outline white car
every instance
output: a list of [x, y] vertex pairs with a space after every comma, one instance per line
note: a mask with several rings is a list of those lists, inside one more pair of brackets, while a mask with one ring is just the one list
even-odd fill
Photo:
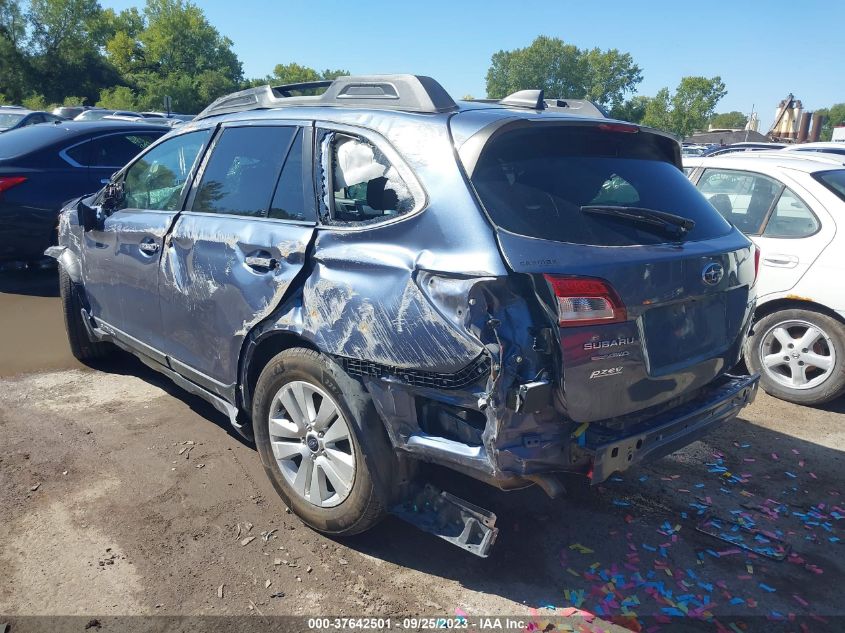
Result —
[[683, 158], [690, 179], [720, 213], [749, 236], [761, 251], [761, 266], [758, 284], [758, 302], [753, 330], [745, 349], [745, 361], [750, 371], [761, 373], [761, 386], [771, 395], [799, 404], [820, 405], [845, 393], [845, 156], [817, 153], [809, 154], [779, 151], [747, 152], [714, 157]]
[[841, 156], [845, 156], [845, 142], [813, 142], [790, 145], [784, 147], [784, 151], [795, 152], [806, 152], [836, 154]]

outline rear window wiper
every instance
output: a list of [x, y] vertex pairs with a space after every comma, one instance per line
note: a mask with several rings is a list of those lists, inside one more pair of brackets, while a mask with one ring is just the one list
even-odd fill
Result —
[[641, 223], [659, 227], [681, 237], [694, 228], [696, 221], [671, 213], [642, 207], [615, 205], [581, 205], [581, 211], [585, 213], [605, 215], [632, 220]]

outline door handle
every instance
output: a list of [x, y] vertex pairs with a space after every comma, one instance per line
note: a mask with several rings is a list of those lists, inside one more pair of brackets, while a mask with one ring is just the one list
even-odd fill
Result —
[[147, 238], [147, 240], [143, 241], [139, 244], [139, 248], [142, 252], [146, 254], [151, 255], [155, 253], [159, 250], [159, 244]]
[[245, 257], [245, 261], [246, 265], [256, 270], [267, 271], [275, 269], [278, 265], [278, 260], [268, 256], [262, 256], [253, 255]]
[[799, 263], [799, 259], [797, 256], [784, 254], [772, 254], [770, 255], [764, 255], [763, 260], [764, 264], [775, 267], [792, 268], [796, 267]]

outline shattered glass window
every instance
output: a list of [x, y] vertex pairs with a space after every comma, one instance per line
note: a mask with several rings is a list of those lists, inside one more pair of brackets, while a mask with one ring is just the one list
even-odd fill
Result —
[[120, 208], [162, 210], [173, 211], [178, 209], [181, 198], [181, 192], [201, 150], [209, 138], [211, 130], [207, 129], [180, 135], [166, 141], [155, 147], [144, 155], [127, 170], [124, 183], [124, 201]]
[[411, 191], [397, 170], [377, 147], [363, 139], [343, 134], [335, 134], [330, 145], [331, 158], [330, 167], [333, 194], [332, 199], [333, 204], [332, 219], [344, 223], [364, 223], [381, 221], [410, 212], [415, 208], [416, 201]]
[[297, 131], [296, 127], [270, 126], [262, 127], [250, 126], [229, 128], [223, 131], [219, 140], [213, 147], [211, 156], [205, 168], [200, 185], [191, 205], [191, 210], [200, 212], [262, 217], [266, 216], [282, 165]]

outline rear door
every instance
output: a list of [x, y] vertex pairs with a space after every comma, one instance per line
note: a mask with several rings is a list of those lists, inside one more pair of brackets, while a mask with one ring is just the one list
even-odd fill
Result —
[[137, 131], [133, 130], [124, 132], [100, 134], [84, 142], [73, 145], [65, 149], [62, 153], [65, 160], [75, 166], [86, 169], [87, 174], [87, 181], [90, 191], [97, 191], [110, 180], [113, 174], [127, 164], [136, 156], [164, 134], [164, 131]]
[[311, 161], [312, 125], [286, 122], [280, 125], [262, 123], [253, 125], [242, 123], [221, 126], [183, 212], [176, 221], [166, 242], [162, 271], [161, 298], [163, 326], [168, 335], [165, 351], [173, 367], [185, 376], [224, 397], [233, 395], [241, 346], [250, 329], [277, 307], [293, 279], [300, 271], [315, 230], [316, 218]]
[[103, 228], [83, 233], [82, 263], [85, 288], [94, 318], [108, 325], [127, 342], [163, 362], [163, 357], [155, 351], [162, 346], [161, 316], [159, 305], [159, 265], [164, 237], [181, 207], [195, 164], [212, 132], [208, 129], [182, 134], [168, 139], [151, 149], [130, 166], [123, 176], [125, 194], [121, 207], [105, 219]]
[[719, 168], [709, 168], [704, 170], [696, 185], [720, 213], [748, 235], [761, 250], [761, 271], [757, 292], [761, 299], [770, 294], [787, 292], [796, 285], [832, 239], [835, 232], [835, 225], [823, 207], [795, 178], [811, 177], [796, 171], [794, 177], [781, 173]]
[[607, 420], [691, 395], [736, 363], [753, 308], [754, 252], [751, 243], [713, 210], [679, 169], [677, 144], [668, 138], [628, 125], [583, 122], [548, 124], [522, 122], [491, 137], [475, 161], [462, 155], [480, 200], [496, 229], [503, 257], [518, 277], [526, 278], [555, 319], [562, 360], [561, 388], [569, 415], [580, 422]]

